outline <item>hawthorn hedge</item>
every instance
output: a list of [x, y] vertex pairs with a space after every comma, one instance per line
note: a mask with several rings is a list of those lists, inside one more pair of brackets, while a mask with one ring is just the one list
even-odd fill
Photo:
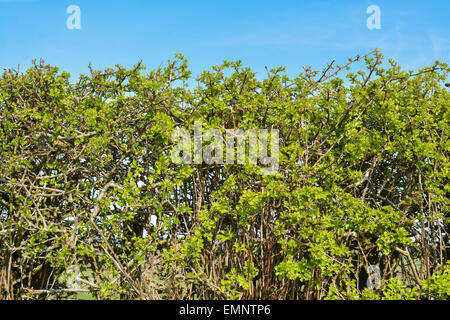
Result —
[[[446, 299], [450, 296], [449, 183], [449, 93], [444, 85], [449, 68], [441, 62], [415, 72], [405, 70], [376, 51], [351, 60], [344, 66], [328, 65], [322, 72], [306, 68], [296, 78], [289, 78], [281, 67], [258, 76], [239, 61], [223, 63], [193, 78], [184, 57], [178, 54], [164, 66], [149, 72], [139, 63], [129, 70], [120, 66], [100, 71], [90, 68], [90, 75], [81, 75], [74, 84], [69, 81], [70, 75], [40, 61], [23, 73], [12, 69], [4, 70], [0, 80], [0, 299], [52, 299], [83, 291], [98, 299]], [[262, 175], [258, 166], [250, 164], [175, 164], [169, 156], [175, 142], [170, 139], [174, 129], [184, 127], [192, 134], [195, 120], [207, 124], [204, 129], [279, 129], [279, 171], [272, 175]], [[74, 266], [80, 270], [77, 287], [67, 286], [68, 272]], [[380, 284], [371, 288], [368, 269], [378, 267]]]

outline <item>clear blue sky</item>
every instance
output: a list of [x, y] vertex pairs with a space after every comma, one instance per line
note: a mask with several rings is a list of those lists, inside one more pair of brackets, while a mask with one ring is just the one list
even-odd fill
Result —
[[[194, 76], [213, 65], [219, 64], [224, 60], [240, 60], [264, 77], [264, 67], [285, 66], [290, 76], [298, 74], [304, 66], [310, 65], [319, 69], [335, 58], [338, 63], [345, 63], [349, 57], [379, 48], [386, 57], [395, 59], [406, 69], [415, 69], [432, 64], [436, 60], [449, 63], [450, 53], [450, 0], [444, 0], [357, 0], [276, 1], [214, 0], [203, 1], [189, 0], [180, 1], [114, 0], [0, 0], [0, 67], [29, 67], [33, 58], [42, 58], [48, 63], [55, 65], [77, 77], [79, 73], [87, 73], [89, 62], [97, 69], [109, 67], [119, 64], [130, 67], [141, 59], [148, 68], [155, 68], [173, 57], [174, 52], [180, 52], [187, 58]], [[71, 3], [81, 7], [81, 30], [70, 30], [65, 26], [68, 15], [65, 10]], [[372, 4], [378, 5], [381, 10], [381, 30], [369, 30], [366, 26], [367, 17], [366, 8]]]

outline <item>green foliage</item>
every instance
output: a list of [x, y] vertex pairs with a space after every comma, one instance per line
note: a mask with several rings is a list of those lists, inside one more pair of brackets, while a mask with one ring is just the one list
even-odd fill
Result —
[[[6, 69], [0, 79], [0, 297], [10, 299], [53, 298], [66, 290], [66, 273], [74, 264], [82, 269], [82, 289], [97, 299], [238, 299], [448, 299], [450, 290], [449, 237], [449, 92], [443, 86], [449, 70], [447, 64], [436, 62], [433, 66], [414, 72], [403, 71], [392, 59], [386, 62], [381, 53], [376, 52], [350, 61], [363, 64], [357, 73], [338, 78], [344, 67], [335, 66], [320, 72], [309, 69], [291, 80], [282, 68], [268, 70], [266, 78], [259, 78], [239, 61], [224, 63], [201, 73], [194, 88], [186, 59], [179, 54], [164, 66], [146, 73], [140, 63], [129, 70], [120, 66], [81, 76], [76, 83], [69, 83], [69, 74], [40, 62], [24, 73]], [[169, 156], [175, 144], [170, 138], [175, 128], [185, 128], [193, 136], [195, 120], [204, 122], [204, 129], [278, 129], [280, 138], [280, 167], [275, 175], [262, 175], [258, 164], [174, 164]], [[381, 288], [372, 290], [367, 288], [368, 266], [379, 265]]]

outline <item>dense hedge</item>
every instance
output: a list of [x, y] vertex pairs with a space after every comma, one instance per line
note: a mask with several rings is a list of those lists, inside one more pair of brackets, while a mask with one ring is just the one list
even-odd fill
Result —
[[[416, 72], [406, 72], [376, 51], [349, 61], [349, 65], [361, 70], [356, 75], [332, 64], [320, 73], [307, 68], [297, 77], [291, 80], [280, 67], [258, 76], [239, 62], [225, 62], [193, 80], [185, 59], [179, 54], [165, 66], [147, 73], [141, 63], [129, 70], [120, 66], [82, 76], [72, 85], [69, 74], [41, 62], [26, 71], [5, 70], [0, 81], [0, 298], [16, 299], [61, 297], [68, 292], [85, 290], [98, 299], [126, 298], [163, 299], [183, 298], [200, 299], [380, 299], [446, 299], [450, 295], [449, 184], [449, 93], [443, 84], [450, 69], [442, 62]], [[176, 164], [169, 157], [175, 142], [170, 139], [173, 129], [184, 127], [192, 133], [196, 119], [208, 125], [203, 128], [279, 129], [280, 165], [277, 175], [262, 175], [258, 165]], [[382, 288], [369, 290], [367, 284], [369, 266], [379, 266]], [[67, 273], [75, 265], [81, 269], [81, 288], [66, 288]], [[346, 72], [344, 80], [337, 77]]]

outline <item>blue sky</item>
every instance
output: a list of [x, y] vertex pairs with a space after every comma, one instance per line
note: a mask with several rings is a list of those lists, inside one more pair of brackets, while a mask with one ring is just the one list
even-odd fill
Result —
[[[149, 69], [155, 68], [173, 57], [174, 52], [181, 52], [187, 59], [195, 77], [202, 71], [225, 60], [242, 60], [244, 65], [252, 68], [262, 78], [265, 74], [264, 67], [286, 66], [288, 75], [293, 76], [301, 72], [303, 66], [310, 65], [317, 69], [325, 67], [327, 63], [336, 58], [336, 63], [345, 64], [347, 58], [379, 48], [384, 55], [397, 61], [407, 70], [417, 69], [431, 64], [436, 60], [449, 63], [450, 53], [450, 0], [415, 0], [366, 1], [362, 0], [270, 1], [258, 0], [199, 1], [91, 0], [0, 0], [0, 69], [18, 66], [29, 67], [33, 58], [42, 58], [48, 63], [55, 65], [77, 77], [79, 73], [87, 73], [90, 62], [96, 70], [119, 64], [130, 67], [141, 59]], [[66, 8], [73, 4], [81, 8], [81, 30], [69, 30], [66, 26], [67, 15]], [[381, 30], [369, 30], [366, 25], [368, 5], [377, 4], [381, 10]]]

